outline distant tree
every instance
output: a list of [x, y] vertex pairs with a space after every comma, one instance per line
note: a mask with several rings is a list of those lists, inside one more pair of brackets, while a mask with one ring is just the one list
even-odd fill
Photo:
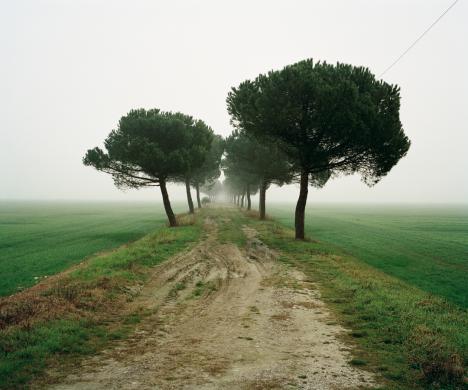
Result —
[[399, 117], [400, 100], [399, 87], [377, 80], [368, 69], [339, 63], [335, 65], [305, 60], [279, 70], [260, 75], [254, 81], [246, 81], [230, 91], [227, 100], [228, 110], [235, 126], [260, 138], [267, 137], [278, 143], [288, 156], [300, 183], [300, 191], [295, 214], [296, 239], [304, 239], [304, 216], [309, 182], [312, 174], [323, 179], [332, 175], [360, 173], [364, 182], [370, 186], [376, 184], [408, 151], [410, 142], [404, 133]]
[[173, 212], [167, 190], [167, 182], [175, 177], [179, 177], [189, 171], [191, 162], [186, 146], [192, 141], [192, 135], [187, 130], [187, 125], [182, 119], [181, 114], [161, 111], [157, 109], [139, 109], [131, 111], [120, 119], [117, 129], [112, 130], [104, 142], [105, 151], [98, 147], [88, 150], [83, 160], [84, 165], [92, 166], [98, 170], [112, 175], [115, 185], [120, 188], [136, 188], [156, 186], [160, 187], [164, 206], [170, 226], [177, 226], [177, 221]]
[[[190, 213], [194, 213], [194, 208], [190, 186], [193, 181], [195, 176], [199, 175], [200, 170], [206, 161], [210, 156], [210, 150], [214, 137], [213, 130], [201, 120], [197, 120], [190, 116], [179, 113], [173, 114], [184, 123], [186, 128], [186, 135], [181, 141], [180, 147], [186, 162], [186, 170], [180, 174], [172, 176], [170, 180], [177, 182], [184, 182], [186, 189], [186, 195]], [[197, 201], [200, 195], [197, 192]]]
[[211, 202], [212, 202], [216, 201], [217, 197], [223, 192], [223, 185], [219, 180], [215, 180], [215, 181], [205, 183], [201, 188], [201, 191], [206, 194], [207, 194]]
[[200, 187], [206, 184], [215, 182], [219, 177], [221, 173], [220, 166], [221, 160], [224, 150], [224, 139], [219, 135], [215, 135], [212, 139], [211, 144], [204, 161], [200, 168], [194, 170], [191, 178], [191, 182], [196, 191], [196, 195], [198, 208], [202, 208], [202, 203], [200, 200]]
[[258, 191], [259, 185], [261, 178], [259, 174], [252, 167], [252, 162], [255, 158], [258, 144], [255, 140], [247, 136], [245, 133], [236, 130], [225, 140], [225, 157], [222, 163], [225, 176], [233, 178], [232, 184], [237, 186], [236, 190], [238, 191], [241, 197], [241, 207], [244, 207], [244, 197], [247, 197], [247, 209], [251, 210], [251, 195]]
[[225, 179], [223, 182], [223, 187], [225, 192], [227, 196], [229, 196], [232, 202], [237, 205], [240, 205], [240, 199], [242, 194], [245, 190], [245, 185], [241, 177], [233, 174], [230, 171], [224, 170], [225, 175]]
[[278, 186], [289, 183], [293, 180], [294, 175], [293, 174], [292, 167], [285, 153], [280, 149], [276, 143], [266, 141], [259, 144], [255, 158], [252, 163], [255, 170], [261, 175], [259, 205], [260, 219], [265, 219], [266, 213], [266, 192], [270, 185], [274, 184]]
[[267, 138], [260, 141], [243, 131], [235, 130], [232, 134], [226, 141], [226, 157], [224, 163], [226, 176], [238, 175], [245, 183], [245, 191], [247, 198], [247, 209], [250, 210], [251, 203], [250, 196], [260, 189], [259, 210], [261, 219], [265, 219], [265, 205], [266, 191], [272, 183], [276, 184], [280, 186], [291, 181], [293, 177], [291, 164], [289, 163], [286, 155], [276, 144], [271, 142]]

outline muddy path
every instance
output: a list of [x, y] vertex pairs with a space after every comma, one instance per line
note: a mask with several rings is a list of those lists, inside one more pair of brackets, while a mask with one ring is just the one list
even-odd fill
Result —
[[233, 244], [222, 244], [217, 239], [217, 224], [208, 217], [205, 221], [206, 237], [190, 250], [155, 268], [150, 281], [127, 310], [143, 309], [150, 312], [137, 327], [131, 337], [114, 343], [106, 350], [81, 362], [72, 372], [62, 377], [61, 383], [50, 387], [55, 389], [336, 389], [372, 387], [373, 379], [370, 374], [349, 365], [350, 353], [338, 336], [345, 330], [333, 322], [313, 283], [307, 281], [303, 274], [278, 262], [277, 255], [258, 240], [255, 230], [244, 225], [243, 231], [247, 238], [247, 248], [241, 249]]

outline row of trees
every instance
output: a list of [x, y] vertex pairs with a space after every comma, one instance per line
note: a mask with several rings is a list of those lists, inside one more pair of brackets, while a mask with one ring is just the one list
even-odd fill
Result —
[[304, 239], [304, 218], [309, 186], [323, 187], [330, 177], [358, 172], [369, 186], [376, 184], [408, 151], [410, 142], [404, 133], [399, 117], [400, 101], [399, 87], [377, 80], [367, 68], [341, 64], [333, 65], [305, 60], [279, 70], [260, 75], [253, 80], [247, 80], [231, 90], [227, 99], [227, 106], [236, 130], [226, 143], [226, 154], [225, 171], [231, 186], [236, 189], [235, 193], [246, 192], [249, 204], [249, 191], [256, 185], [260, 186], [260, 210], [263, 218], [265, 209], [265, 191], [271, 183], [280, 184], [295, 181], [301, 184], [295, 212], [295, 233], [297, 239]]
[[98, 147], [88, 150], [83, 160], [85, 165], [92, 166], [98, 170], [111, 174], [117, 187], [122, 188], [160, 187], [164, 206], [170, 226], [177, 226], [177, 221], [172, 209], [167, 189], [167, 182], [183, 182], [186, 187], [187, 198], [190, 212], [195, 212], [190, 187], [195, 186], [198, 207], [201, 207], [200, 194], [200, 187], [214, 180], [220, 176], [220, 163], [224, 148], [222, 137], [213, 134], [213, 130], [202, 121], [181, 113], [164, 112], [158, 109], [145, 110], [139, 109], [131, 111], [120, 119], [117, 129], [111, 131], [104, 143], [105, 151]]
[[227, 192], [232, 196], [234, 201], [242, 206], [244, 205], [244, 197], [246, 197], [247, 210], [251, 210], [251, 196], [259, 191], [259, 210], [261, 219], [265, 218], [266, 205], [265, 204], [266, 192], [270, 185], [274, 183], [280, 186], [286, 183], [290, 183], [293, 177], [291, 166], [286, 156], [280, 148], [274, 143], [262, 143], [242, 129], [237, 129], [226, 139], [225, 146], [225, 157], [222, 163], [225, 176], [225, 184]]
[[[165, 112], [158, 110], [133, 110], [121, 119], [117, 129], [112, 131], [105, 141], [105, 152], [99, 148], [88, 150], [83, 163], [112, 175], [117, 186], [137, 188], [145, 186], [159, 186], [170, 225], [177, 224], [169, 199], [166, 186], [167, 182], [185, 182], [190, 213], [194, 211], [190, 187], [195, 187], [199, 208], [201, 188], [213, 199], [224, 189], [237, 202], [246, 203], [247, 209], [251, 209], [251, 196], [259, 191], [259, 204], [260, 218], [265, 218], [266, 191], [272, 184], [299, 183], [300, 189], [295, 212], [296, 239], [304, 239], [304, 218], [309, 186], [323, 187], [331, 177], [359, 172], [368, 186], [376, 184], [408, 151], [410, 142], [404, 133], [399, 117], [400, 99], [399, 88], [379, 80], [366, 68], [342, 64], [333, 65], [306, 60], [243, 82], [228, 93], [227, 106], [235, 131], [225, 140], [218, 136], [202, 121], [180, 113]], [[226, 177], [223, 186], [216, 180], [220, 175], [220, 165]]]

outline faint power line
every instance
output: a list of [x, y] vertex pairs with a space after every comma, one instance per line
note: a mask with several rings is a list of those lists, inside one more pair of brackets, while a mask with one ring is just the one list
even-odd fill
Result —
[[459, 0], [455, 0], [431, 25], [404, 51], [392, 64], [391, 64], [377, 77], [381, 77], [400, 61], [400, 59], [404, 57], [423, 37], [442, 19]]

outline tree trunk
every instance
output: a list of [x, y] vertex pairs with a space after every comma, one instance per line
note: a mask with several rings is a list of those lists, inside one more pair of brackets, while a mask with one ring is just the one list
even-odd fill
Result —
[[247, 197], [247, 210], [251, 210], [251, 204], [250, 187], [248, 183], [246, 191]]
[[305, 209], [307, 201], [308, 191], [308, 180], [309, 176], [308, 172], [302, 172], [300, 180], [300, 191], [299, 196], [296, 207], [295, 214], [295, 238], [298, 240], [304, 240], [305, 236], [304, 225], [305, 213]]
[[177, 221], [172, 209], [169, 198], [166, 186], [166, 182], [165, 179], [160, 179], [159, 181], [161, 193], [162, 194], [163, 202], [166, 214], [168, 218], [170, 227], [174, 227], [177, 226]]
[[201, 202], [200, 200], [200, 196], [199, 183], [197, 182], [195, 187], [196, 189], [196, 196], [197, 200], [198, 208], [202, 208]]
[[192, 214], [194, 214], [194, 207], [192, 198], [191, 193], [190, 186], [190, 182], [188, 178], [186, 178], [185, 182], [187, 198], [189, 208], [189, 212]]
[[260, 218], [261, 220], [265, 220], [266, 214], [266, 204], [265, 206], [266, 195], [267, 185], [265, 181], [262, 181], [260, 188], [259, 200]]
[[241, 208], [245, 207], [244, 206], [244, 201], [245, 193], [243, 193], [241, 197]]

